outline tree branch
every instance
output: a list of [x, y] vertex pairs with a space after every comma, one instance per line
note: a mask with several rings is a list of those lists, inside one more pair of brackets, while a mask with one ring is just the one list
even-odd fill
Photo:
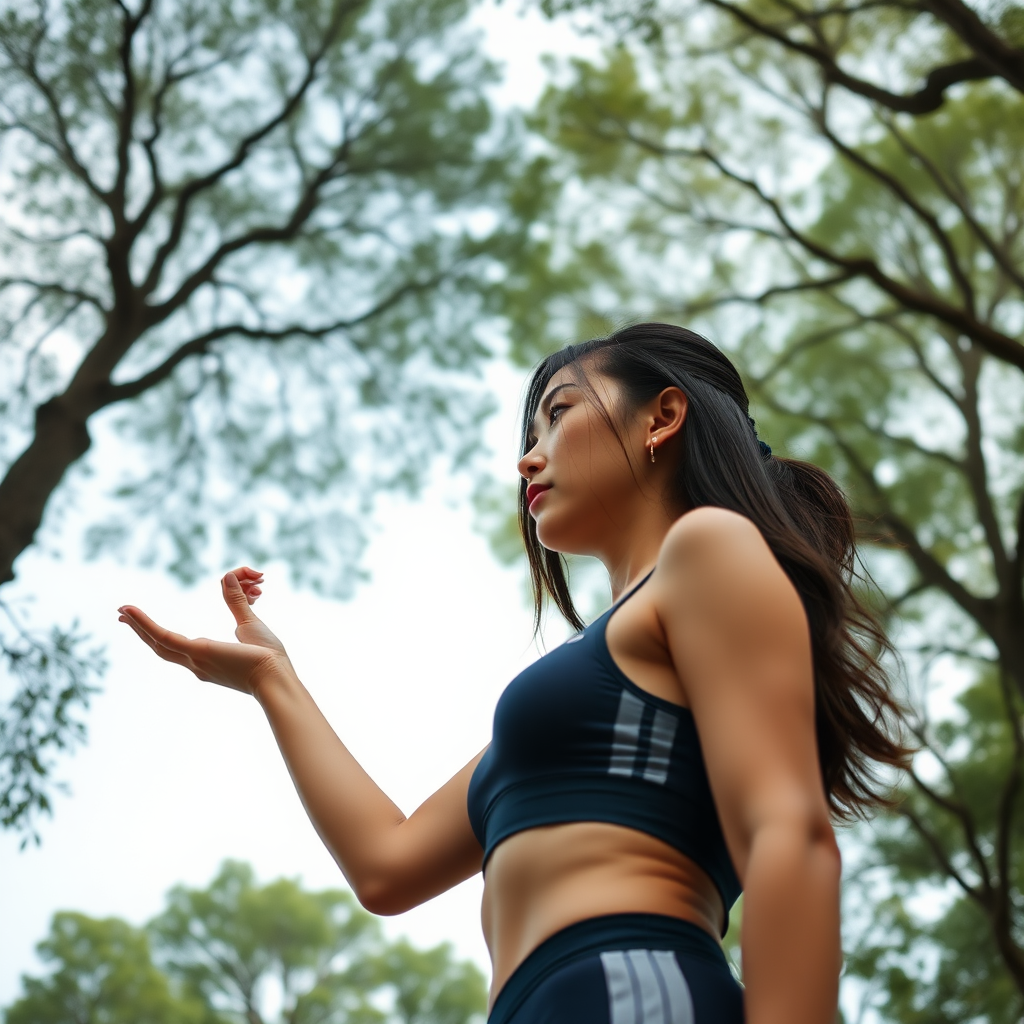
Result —
[[978, 379], [981, 368], [980, 352], [961, 352], [955, 341], [947, 339], [951, 350], [963, 368], [964, 399], [960, 408], [967, 430], [963, 469], [993, 560], [993, 567], [1002, 600], [1006, 599], [1009, 580], [1011, 574], [1010, 561], [1003, 540], [1001, 527], [988, 483], [989, 478], [983, 443], [984, 439], [979, 406]]
[[246, 47], [230, 48], [205, 62], [178, 69], [178, 65], [189, 57], [194, 47], [188, 46], [169, 61], [164, 78], [154, 91], [150, 106], [151, 129], [141, 141], [147, 160], [153, 185], [150, 196], [130, 225], [131, 237], [133, 241], [147, 226], [154, 212], [167, 195], [167, 189], [157, 159], [155, 147], [163, 132], [164, 105], [171, 89], [194, 77], [205, 74], [228, 62], [245, 54]]
[[120, 234], [125, 226], [126, 187], [130, 168], [130, 150], [134, 135], [134, 125], [136, 109], [136, 87], [132, 56], [132, 51], [135, 34], [150, 12], [153, 0], [143, 0], [137, 15], [132, 15], [122, 4], [123, 18], [123, 29], [119, 52], [122, 80], [122, 94], [120, 107], [118, 112], [115, 181], [111, 190], [111, 206], [115, 219], [115, 235]]
[[993, 72], [1019, 91], [1024, 92], [1024, 50], [1010, 45], [986, 25], [974, 10], [959, 0], [921, 0], [922, 4], [937, 18], [949, 26], [953, 31]]
[[140, 289], [142, 295], [148, 296], [156, 289], [168, 258], [176, 249], [181, 240], [191, 203], [198, 195], [212, 187], [244, 163], [255, 146], [290, 118], [298, 108], [316, 79], [320, 63], [334, 42], [346, 15], [358, 6], [361, 0], [339, 0], [335, 5], [331, 19], [315, 51], [308, 57], [306, 72], [294, 92], [286, 96], [283, 103], [275, 114], [239, 141], [232, 156], [219, 166], [206, 174], [187, 183], [179, 191], [168, 236], [155, 253], [152, 264]]
[[996, 858], [999, 881], [998, 892], [999, 902], [995, 910], [994, 926], [1005, 932], [1005, 939], [1012, 941], [1012, 912], [1014, 889], [1011, 860], [1014, 841], [1016, 837], [1015, 820], [1021, 788], [1024, 765], [1024, 738], [1021, 731], [1020, 717], [1013, 691], [1005, 672], [1000, 672], [1000, 686], [1008, 725], [1011, 733], [1013, 752], [1011, 766], [1001, 793], [997, 815]]
[[970, 311], [957, 307], [938, 296], [919, 291], [891, 277], [870, 257], [844, 256], [815, 241], [791, 222], [778, 199], [766, 193], [756, 181], [728, 167], [720, 156], [705, 145], [697, 148], [665, 145], [638, 134], [619, 119], [609, 115], [620, 127], [623, 137], [637, 146], [661, 157], [678, 157], [705, 161], [717, 169], [721, 175], [752, 194], [770, 212], [789, 238], [808, 253], [849, 273], [851, 277], [861, 277], [870, 281], [904, 308], [931, 316], [947, 324], [976, 343], [996, 358], [1024, 370], [1024, 345], [974, 316]]
[[[57, 131], [58, 142], [49, 139], [22, 123], [18, 126], [28, 130], [41, 141], [46, 141], [63, 162], [94, 196], [109, 206], [107, 193], [96, 184], [85, 166], [78, 157], [70, 141], [68, 126], [60, 108], [60, 101], [49, 84], [41, 76], [38, 69], [34, 50], [29, 50], [22, 61], [3, 41], [4, 34], [0, 33], [0, 45], [14, 64], [24, 73], [45, 100]], [[46, 26], [45, 18], [41, 18], [35, 45], [45, 36]]]
[[706, 147], [690, 150], [653, 145], [668, 156], [672, 154], [705, 160], [713, 165], [724, 176], [756, 196], [772, 213], [791, 239], [811, 254], [858, 277], [866, 278], [905, 308], [934, 317], [968, 337], [995, 357], [1024, 371], [1024, 345], [986, 323], [979, 321], [967, 311], [957, 307], [936, 296], [927, 295], [894, 279], [883, 271], [874, 260], [867, 257], [843, 256], [816, 242], [792, 223], [776, 198], [768, 195], [756, 182], [727, 167], [718, 155]]
[[822, 46], [799, 41], [778, 28], [756, 18], [745, 10], [723, 0], [704, 0], [709, 4], [727, 13], [756, 34], [774, 41], [790, 51], [801, 54], [818, 65], [826, 81], [895, 111], [917, 115], [926, 114], [938, 109], [944, 101], [946, 90], [959, 83], [986, 79], [998, 74], [990, 63], [978, 57], [958, 61], [934, 69], [928, 74], [923, 87], [913, 93], [905, 94], [895, 93], [845, 71], [839, 66], [832, 54]]
[[897, 812], [907, 819], [932, 853], [943, 872], [957, 884], [967, 896], [987, 910], [989, 909], [989, 892], [981, 893], [966, 880], [949, 858], [938, 839], [928, 828], [918, 814], [902, 803]]
[[32, 288], [41, 293], [51, 293], [61, 295], [91, 305], [101, 314], [106, 315], [108, 311], [99, 298], [88, 292], [56, 282], [41, 282], [30, 278], [20, 277], [5, 277], [0, 279], [0, 293], [10, 287], [21, 286]]
[[1024, 489], [1018, 499], [1015, 529], [1015, 544], [1013, 553], [1008, 591], [1009, 613], [1019, 621], [1024, 621], [1024, 557]]
[[820, 133], [830, 142], [833, 147], [851, 163], [883, 185], [922, 221], [943, 252], [947, 267], [960, 293], [969, 314], [975, 317], [975, 295], [973, 287], [960, 265], [958, 255], [948, 235], [942, 228], [936, 216], [924, 207], [896, 177], [875, 164], [836, 136], [828, 124], [826, 111], [824, 106], [812, 111], [812, 116]]
[[992, 598], [979, 598], [951, 576], [934, 555], [922, 545], [913, 529], [892, 509], [883, 490], [877, 483], [872, 472], [863, 462], [855, 449], [845, 439], [828, 417], [815, 416], [783, 406], [768, 395], [763, 399], [773, 408], [786, 415], [807, 420], [827, 430], [848, 462], [870, 491], [879, 508], [878, 519], [888, 528], [888, 532], [878, 531], [869, 534], [876, 543], [903, 549], [925, 582], [946, 594], [990, 635], [998, 635]]
[[280, 328], [255, 328], [242, 324], [233, 324], [217, 327], [198, 336], [181, 345], [156, 367], [135, 380], [105, 387], [102, 391], [102, 406], [135, 397], [163, 381], [186, 359], [207, 352], [214, 343], [227, 337], [234, 336], [269, 342], [279, 342], [292, 337], [304, 337], [315, 341], [337, 332], [351, 329], [380, 315], [409, 295], [435, 287], [450, 271], [433, 275], [425, 280], [407, 282], [390, 293], [383, 299], [361, 315], [317, 327], [295, 324]]
[[854, 275], [847, 272], [842, 272], [831, 277], [798, 282], [770, 287], [755, 295], [745, 295], [732, 293], [685, 304], [684, 309], [690, 314], [701, 313], [724, 305], [737, 304], [763, 305], [771, 299], [780, 296], [795, 294], [813, 290], [827, 291], [829, 289], [852, 279]]
[[927, 154], [912, 142], [891, 117], [885, 117], [884, 122], [887, 128], [907, 155], [921, 165], [945, 197], [956, 206], [968, 227], [997, 264], [1016, 286], [1024, 292], [1024, 277], [1005, 245], [998, 244], [984, 226], [974, 215], [958, 190], [951, 187], [945, 176]]
[[[960, 822], [965, 841], [979, 874], [986, 898], [990, 899], [993, 893], [992, 879], [987, 862], [978, 844], [975, 823], [967, 807], [960, 802], [947, 798], [924, 782], [916, 772], [911, 769], [910, 775], [914, 784], [928, 799], [954, 817]], [[943, 764], [948, 776], [952, 774], [943, 760]]]

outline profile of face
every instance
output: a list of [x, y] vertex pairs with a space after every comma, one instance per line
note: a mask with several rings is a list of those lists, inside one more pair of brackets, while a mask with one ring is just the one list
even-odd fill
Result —
[[[518, 471], [528, 483], [527, 498], [540, 543], [550, 550], [575, 554], [599, 555], [608, 548], [609, 539], [636, 521], [636, 517], [655, 508], [665, 511], [665, 494], [671, 469], [667, 447], [675, 439], [686, 415], [686, 397], [676, 388], [669, 388], [639, 409], [627, 410], [620, 383], [588, 367], [584, 386], [579, 385], [580, 368], [566, 367], [554, 374], [544, 390], [529, 434], [532, 445], [518, 463]], [[661, 458], [660, 463], [651, 464], [648, 453], [652, 437]]]

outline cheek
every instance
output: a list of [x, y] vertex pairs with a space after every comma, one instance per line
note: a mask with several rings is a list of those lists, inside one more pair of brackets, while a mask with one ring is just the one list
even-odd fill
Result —
[[536, 518], [538, 537], [545, 546], [557, 550], [565, 550], [572, 540], [604, 527], [617, 499], [632, 480], [627, 461], [621, 447], [615, 437], [607, 437], [584, 421], [566, 425], [552, 441], [548, 454], [555, 488], [547, 502], [542, 503]]
[[625, 475], [629, 476], [629, 466], [618, 439], [603, 425], [578, 421], [565, 429], [560, 446], [560, 467], [575, 491], [592, 495], [602, 495], [620, 490]]

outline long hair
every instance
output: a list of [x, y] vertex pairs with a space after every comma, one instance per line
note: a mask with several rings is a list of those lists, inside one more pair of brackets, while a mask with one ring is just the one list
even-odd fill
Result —
[[[749, 400], [737, 369], [717, 347], [695, 332], [659, 322], [626, 327], [608, 336], [569, 346], [544, 359], [531, 377], [524, 408], [522, 454], [532, 445], [531, 426], [541, 398], [552, 376], [566, 367], [593, 398], [606, 421], [619, 435], [614, 419], [586, 379], [588, 367], [620, 384], [625, 416], [669, 387], [678, 387], [689, 399], [670, 496], [684, 507], [717, 506], [747, 516], [757, 527], [800, 596], [811, 630], [817, 746], [824, 787], [833, 817], [848, 820], [862, 815], [872, 806], [890, 803], [876, 772], [879, 765], [906, 768], [911, 751], [902, 743], [903, 710], [894, 696], [881, 659], [893, 650], [878, 620], [855, 595], [855, 525], [843, 492], [828, 473], [810, 463], [776, 456], [759, 443], [748, 413]], [[575, 629], [584, 625], [572, 601], [563, 556], [542, 547], [527, 506], [525, 479], [520, 481], [518, 515], [529, 562], [535, 601], [535, 628], [538, 624], [547, 595]]]

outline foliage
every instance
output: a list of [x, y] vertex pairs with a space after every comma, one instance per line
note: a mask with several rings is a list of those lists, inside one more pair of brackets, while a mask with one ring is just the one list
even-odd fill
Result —
[[701, 328], [733, 354], [745, 372], [760, 432], [778, 453], [814, 460], [842, 481], [859, 516], [866, 564], [881, 591], [868, 594], [888, 615], [904, 663], [893, 674], [905, 682], [920, 752], [899, 810], [851, 837], [845, 1004], [871, 1019], [923, 1022], [1018, 1020], [1024, 1008], [1024, 899], [1021, 894], [1021, 707], [1024, 684], [1024, 364], [1024, 181], [1018, 157], [1024, 143], [1024, 98], [1012, 64], [964, 65], [997, 44], [1014, 54], [1021, 41], [1019, 8], [1006, 5], [988, 17], [978, 38], [958, 34], [953, 3], [868, 5], [696, 2], [646, 4], [643, 24], [613, 0], [549, 5], [553, 9], [587, 9], [608, 18], [610, 42], [603, 59], [552, 64], [553, 82], [531, 119], [544, 144], [548, 231], [532, 268], [508, 282], [516, 356], [527, 364], [567, 335], [591, 333], [642, 315]]
[[204, 1007], [175, 992], [167, 976], [153, 964], [147, 934], [116, 918], [94, 919], [78, 913], [64, 912], [54, 915], [49, 936], [37, 946], [41, 958], [54, 969], [46, 979], [23, 977], [24, 995], [6, 1010], [5, 1024], [66, 1024], [69, 1020], [86, 1024], [221, 1024]]
[[97, 921], [78, 914], [58, 914], [39, 952], [55, 967], [49, 978], [24, 978], [25, 995], [7, 1011], [7, 1024], [44, 1024], [72, 1019], [81, 1024], [233, 1024], [261, 1024], [275, 1019], [288, 1024], [463, 1024], [482, 1016], [486, 1003], [484, 979], [473, 963], [455, 960], [448, 944], [422, 951], [403, 940], [385, 942], [377, 921], [358, 907], [349, 891], [309, 891], [284, 878], [260, 887], [248, 865], [228, 860], [205, 890], [176, 886], [168, 895], [167, 908], [142, 931], [115, 919]]
[[[954, 752], [941, 774], [953, 782], [952, 792], [929, 793], [924, 787], [909, 794], [902, 815], [881, 820], [871, 846], [862, 850], [855, 870], [858, 883], [868, 889], [877, 884], [878, 900], [854, 910], [871, 916], [855, 931], [855, 941], [847, 953], [847, 973], [864, 981], [857, 998], [864, 1007], [883, 1001], [888, 1018], [900, 1021], [927, 1022], [990, 1021], [994, 1024], [1015, 1024], [1024, 1015], [1024, 1001], [1009, 971], [997, 969], [1002, 957], [991, 924], [985, 883], [1019, 878], [1024, 863], [1024, 836], [1019, 793], [1008, 808], [1004, 781], [1013, 770], [1020, 738], [1012, 733], [1006, 703], [1015, 700], [1011, 691], [999, 685], [998, 673], [991, 669], [957, 698], [957, 714], [936, 724], [935, 739]], [[929, 889], [940, 913], [928, 915], [910, 913], [914, 898]], [[964, 843], [964, 809], [969, 809], [972, 841]], [[1009, 827], [1000, 819], [1013, 814]]]
[[[142, 559], [192, 581], [208, 565], [283, 558], [296, 578], [326, 593], [346, 595], [355, 581], [374, 497], [384, 490], [416, 491], [440, 456], [465, 465], [490, 402], [474, 376], [490, 352], [479, 335], [504, 258], [517, 249], [531, 204], [506, 205], [502, 177], [517, 158], [509, 131], [493, 119], [484, 90], [496, 75], [466, 24], [467, 0], [134, 0], [37, 0], [0, 4], [0, 394], [0, 586], [13, 579], [15, 559], [36, 539], [45, 515], [91, 446], [94, 432], [119, 446], [108, 512], [87, 529], [88, 548]], [[5, 776], [4, 787], [26, 785], [27, 776]]]
[[38, 832], [30, 825], [35, 817], [50, 810], [49, 791], [56, 752], [70, 748], [84, 738], [84, 726], [78, 716], [96, 690], [91, 681], [103, 671], [103, 661], [99, 650], [86, 648], [87, 640], [75, 626], [69, 632], [54, 626], [46, 637], [27, 629], [13, 610], [0, 601], [0, 611], [8, 618], [0, 632], [0, 653], [15, 692], [0, 716], [0, 827], [23, 830], [22, 848], [31, 840], [39, 842]]

